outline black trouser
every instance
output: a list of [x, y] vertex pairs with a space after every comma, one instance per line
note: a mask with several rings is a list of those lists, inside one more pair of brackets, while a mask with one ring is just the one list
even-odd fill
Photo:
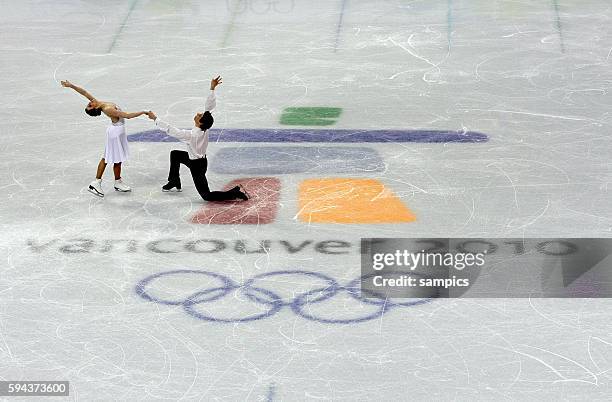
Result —
[[189, 168], [195, 185], [198, 192], [203, 199], [207, 201], [218, 201], [233, 200], [237, 198], [235, 192], [231, 191], [210, 191], [206, 176], [207, 166], [207, 159], [205, 158], [191, 160], [187, 151], [173, 150], [170, 154], [170, 168], [168, 178], [168, 182], [180, 182], [180, 177], [179, 172], [181, 163]]

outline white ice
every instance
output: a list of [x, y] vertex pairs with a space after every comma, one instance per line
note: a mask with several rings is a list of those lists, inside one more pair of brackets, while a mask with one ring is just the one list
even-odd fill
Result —
[[[70, 400], [286, 400], [608, 400], [612, 391], [612, 327], [607, 299], [448, 299], [390, 311], [379, 319], [345, 326], [300, 318], [286, 306], [273, 316], [252, 322], [229, 324], [201, 321], [179, 307], [153, 303], [138, 296], [134, 288], [144, 277], [165, 271], [185, 269], [215, 271], [241, 284], [257, 274], [282, 270], [305, 270], [327, 274], [344, 284], [359, 275], [359, 238], [368, 237], [612, 237], [610, 109], [612, 36], [610, 3], [603, 1], [544, 1], [260, 0], [5, 1], [0, 1], [0, 159], [1, 171], [0, 380], [70, 380]], [[273, 225], [196, 225], [189, 218], [204, 205], [187, 177], [181, 194], [160, 193], [167, 174], [168, 152], [180, 145], [165, 143], [130, 143], [132, 156], [124, 169], [124, 178], [135, 189], [129, 195], [111, 192], [111, 168], [105, 173], [106, 198], [99, 199], [86, 192], [103, 149], [105, 120], [84, 115], [85, 99], [59, 85], [66, 78], [129, 111], [150, 109], [176, 125], [189, 128], [194, 112], [202, 106], [211, 76], [223, 75], [215, 118], [217, 128], [276, 128], [284, 108], [294, 106], [334, 106], [344, 110], [335, 128], [468, 130], [489, 134], [489, 142], [470, 144], [369, 144], [383, 156], [387, 171], [373, 175], [395, 193], [418, 216], [414, 223], [377, 225], [309, 224], [297, 220], [299, 183], [311, 175], [283, 175], [280, 209]], [[368, 315], [377, 309], [342, 294], [307, 307], [316, 316], [339, 319]], [[261, 312], [265, 307], [236, 292], [197, 307], [201, 313], [233, 318]], [[179, 298], [213, 286], [196, 273], [154, 283], [156, 295]], [[290, 297], [316, 287], [316, 279], [294, 276], [268, 279], [258, 286]], [[321, 241], [343, 241], [345, 254], [325, 254]], [[268, 252], [245, 254], [235, 247], [240, 240], [252, 251], [264, 240], [271, 240]], [[208, 173], [211, 186], [218, 189], [238, 175]], [[152, 129], [152, 123], [143, 118], [128, 121], [128, 133]], [[197, 253], [210, 243], [192, 243], [206, 238], [226, 247], [217, 253]], [[211, 143], [210, 158], [221, 148], [238, 144]], [[287, 252], [286, 244], [305, 246], [298, 252]]]

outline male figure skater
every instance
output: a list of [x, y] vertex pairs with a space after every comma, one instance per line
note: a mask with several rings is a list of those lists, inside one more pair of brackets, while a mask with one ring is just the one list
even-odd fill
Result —
[[125, 129], [124, 119], [130, 119], [149, 113], [145, 111], [128, 113], [123, 111], [115, 104], [111, 102], [103, 101], [98, 100], [85, 90], [65, 80], [60, 82], [62, 86], [73, 89], [80, 94], [90, 100], [85, 109], [86, 113], [91, 116], [99, 116], [102, 112], [111, 119], [111, 123], [107, 128], [107, 133], [106, 144], [103, 158], [99, 162], [96, 175], [96, 179], [89, 184], [88, 191], [97, 196], [104, 197], [104, 195], [101, 184], [104, 171], [108, 163], [113, 163], [113, 169], [115, 178], [114, 189], [120, 192], [128, 192], [132, 189], [122, 181], [121, 174], [122, 163], [129, 159], [129, 154], [128, 144]]
[[162, 191], [167, 192], [174, 189], [181, 191], [181, 182], [179, 172], [181, 163], [189, 168], [196, 188], [201, 197], [207, 201], [222, 201], [238, 199], [247, 200], [249, 196], [237, 186], [228, 191], [210, 191], [206, 176], [207, 166], [206, 152], [209, 140], [208, 130], [213, 124], [214, 120], [210, 112], [216, 107], [215, 88], [222, 83], [222, 78], [219, 76], [211, 80], [210, 93], [205, 104], [205, 112], [195, 114], [194, 119], [194, 127], [190, 130], [184, 130], [174, 127], [158, 118], [153, 112], [148, 112], [148, 117], [155, 121], [156, 126], [171, 136], [175, 137], [187, 144], [188, 151], [172, 150], [170, 154], [170, 167], [167, 184], [162, 187]]

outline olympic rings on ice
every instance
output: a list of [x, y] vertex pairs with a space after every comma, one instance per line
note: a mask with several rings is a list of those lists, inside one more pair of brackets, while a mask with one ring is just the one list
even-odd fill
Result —
[[[269, 272], [256, 275], [240, 284], [225, 275], [203, 270], [184, 269], [162, 272], [146, 277], [135, 286], [136, 293], [145, 300], [159, 304], [171, 306], [181, 306], [186, 313], [199, 320], [222, 323], [237, 323], [253, 321], [271, 317], [286, 307], [298, 316], [311, 321], [328, 324], [355, 324], [379, 318], [393, 309], [413, 306], [429, 302], [432, 298], [407, 299], [401, 302], [373, 297], [368, 299], [360, 293], [367, 293], [360, 289], [360, 281], [368, 277], [359, 277], [343, 285], [333, 278], [322, 273], [304, 270], [285, 270]], [[210, 287], [200, 289], [183, 298], [164, 298], [156, 295], [152, 288], [154, 283], [179, 275], [191, 275], [212, 281]], [[314, 312], [312, 307], [333, 298], [342, 292], [346, 293], [357, 302], [377, 307], [373, 310], [356, 317], [323, 317]], [[201, 306], [212, 304], [235, 293], [243, 296], [244, 300], [259, 306], [261, 311], [237, 317], [223, 317], [214, 315], [210, 310]], [[286, 300], [276, 291], [262, 287], [258, 282], [282, 278], [295, 279], [313, 280], [322, 283], [312, 289], [294, 295], [290, 300]]]

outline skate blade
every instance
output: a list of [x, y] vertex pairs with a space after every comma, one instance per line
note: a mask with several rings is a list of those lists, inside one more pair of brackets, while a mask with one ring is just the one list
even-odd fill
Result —
[[103, 196], [105, 195], [99, 192], [94, 188], [91, 186], [89, 186], [88, 189], [89, 192], [101, 198], [105, 197]]

